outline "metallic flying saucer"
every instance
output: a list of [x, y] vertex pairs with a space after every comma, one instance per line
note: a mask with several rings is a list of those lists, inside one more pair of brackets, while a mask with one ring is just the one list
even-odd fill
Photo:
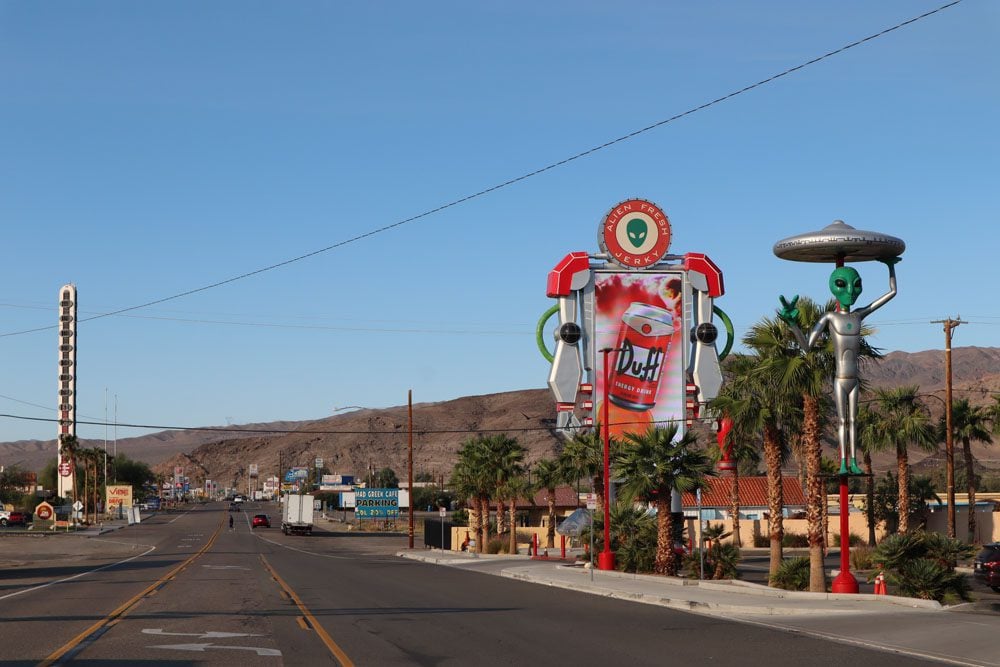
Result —
[[857, 262], [884, 259], [900, 256], [905, 251], [905, 243], [901, 239], [883, 233], [856, 229], [837, 219], [830, 225], [820, 230], [789, 237], [774, 244], [773, 251], [776, 256], [786, 260], [806, 262]]

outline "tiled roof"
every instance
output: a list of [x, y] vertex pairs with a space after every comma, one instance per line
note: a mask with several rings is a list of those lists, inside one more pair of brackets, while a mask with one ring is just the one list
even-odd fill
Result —
[[[556, 508], [577, 507], [580, 505], [575, 488], [568, 486], [560, 486], [555, 489], [555, 504]], [[530, 501], [521, 499], [517, 503], [516, 508], [521, 509], [529, 509], [533, 507], [548, 508], [548, 494], [547, 490], [543, 489], [537, 492], [534, 497], [534, 506]]]
[[[739, 476], [739, 495], [741, 507], [768, 507], [767, 492], [767, 478], [763, 476], [746, 477]], [[731, 475], [708, 478], [706, 487], [702, 491], [702, 508], [728, 508], [732, 505], [730, 501], [731, 487]], [[797, 477], [784, 475], [782, 479], [783, 485], [783, 501], [785, 507], [805, 506], [806, 502], [801, 485]], [[697, 509], [697, 501], [694, 493], [683, 493], [682, 504], [684, 509]]]

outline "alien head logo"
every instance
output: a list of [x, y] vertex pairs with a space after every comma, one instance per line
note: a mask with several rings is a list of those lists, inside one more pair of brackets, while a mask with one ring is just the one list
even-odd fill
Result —
[[671, 234], [670, 223], [665, 213], [653, 203], [639, 199], [631, 199], [619, 203], [611, 209], [601, 222], [598, 239], [602, 250], [606, 253], [610, 261], [623, 267], [631, 269], [643, 269], [658, 263], [666, 253], [670, 243]]
[[853, 267], [843, 266], [835, 269], [832, 273], [829, 280], [829, 285], [831, 292], [838, 301], [841, 307], [846, 310], [853, 305], [862, 292], [862, 281], [857, 271]]
[[627, 238], [636, 249], [641, 248], [645, 242], [648, 234], [648, 226], [644, 219], [636, 217], [629, 219], [626, 225]]

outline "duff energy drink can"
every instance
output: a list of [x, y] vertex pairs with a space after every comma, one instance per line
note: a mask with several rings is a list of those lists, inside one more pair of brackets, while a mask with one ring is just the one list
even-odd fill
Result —
[[663, 364], [666, 359], [671, 336], [674, 330], [672, 313], [665, 309], [641, 303], [633, 302], [623, 315], [614, 357], [609, 394], [610, 401], [618, 406], [635, 411], [645, 411], [654, 407]]

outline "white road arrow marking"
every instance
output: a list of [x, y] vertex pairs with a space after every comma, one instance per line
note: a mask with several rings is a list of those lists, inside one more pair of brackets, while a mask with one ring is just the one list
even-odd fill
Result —
[[181, 633], [167, 632], [162, 629], [143, 629], [141, 633], [162, 636], [191, 636], [204, 639], [213, 638], [255, 637], [264, 635], [260, 634], [244, 633], [237, 633], [217, 631], [209, 631], [201, 633]]
[[281, 656], [281, 650], [258, 647], [230, 646], [216, 645], [209, 643], [193, 643], [191, 644], [163, 645], [159, 646], [152, 646], [149, 648], [179, 650], [199, 652], [204, 652], [209, 649], [243, 650], [256, 652], [260, 656]]

